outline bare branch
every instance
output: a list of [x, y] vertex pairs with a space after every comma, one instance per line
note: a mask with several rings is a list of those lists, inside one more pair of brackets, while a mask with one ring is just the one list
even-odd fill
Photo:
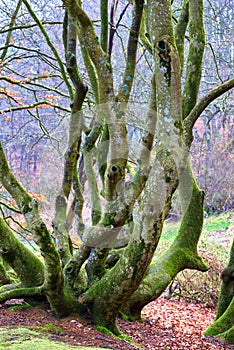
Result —
[[[14, 26], [17, 14], [18, 14], [20, 7], [22, 3], [22, 0], [19, 0], [15, 10], [11, 18], [10, 24], [9, 25], [9, 29], [12, 29]], [[3, 61], [7, 53], [9, 42], [10, 44], [11, 34], [12, 36], [12, 31], [9, 31], [7, 35], [6, 41], [5, 43], [5, 47], [1, 56], [0, 55], [0, 60]]]
[[175, 29], [175, 36], [177, 48], [179, 55], [180, 59], [181, 71], [182, 74], [184, 63], [184, 43], [185, 35], [188, 23], [189, 18], [188, 17], [188, 0], [184, 0], [183, 3], [182, 9], [177, 23]]
[[207, 47], [208, 45], [212, 53], [215, 65], [217, 75], [221, 82], [223, 83], [223, 80], [220, 75], [219, 70], [218, 64], [216, 58], [214, 50], [212, 45], [209, 41], [207, 44]]
[[4, 114], [10, 112], [12, 112], [20, 110], [25, 110], [32, 109], [39, 106], [42, 108], [42, 107], [49, 106], [62, 110], [66, 112], [70, 112], [70, 109], [68, 109], [59, 105], [52, 103], [46, 100], [42, 100], [29, 105], [25, 105], [16, 107], [11, 107], [0, 111], [0, 114]]
[[59, 54], [49, 37], [48, 34], [45, 29], [41, 22], [31, 7], [27, 0], [22, 0], [25, 5], [27, 8], [30, 14], [37, 24], [42, 33], [45, 38], [47, 43], [54, 55], [57, 61], [61, 71], [61, 73], [69, 91], [71, 98], [73, 97], [73, 90], [69, 81], [66, 74], [63, 63]]
[[101, 35], [100, 40], [103, 51], [107, 53], [108, 47], [108, 0], [101, 0], [100, 3], [101, 21]]
[[186, 139], [188, 144], [191, 144], [192, 140], [192, 129], [195, 123], [200, 116], [201, 114], [210, 103], [220, 96], [234, 87], [234, 78], [227, 81], [215, 88], [210, 91], [204, 96], [201, 99], [192, 110], [189, 115], [185, 118], [184, 122], [185, 132]]
[[183, 119], [186, 118], [196, 103], [200, 84], [202, 69], [202, 62], [205, 44], [205, 38], [203, 18], [203, 0], [194, 0], [189, 2], [189, 37], [190, 41], [189, 50], [187, 61], [186, 78], [183, 93]]
[[123, 101], [127, 102], [129, 98], [132, 87], [134, 76], [136, 64], [136, 60], [138, 41], [139, 34], [141, 25], [141, 21], [143, 10], [143, 6], [144, 0], [136, 0], [134, 3], [132, 24], [131, 27], [128, 41], [126, 66], [122, 85], [121, 85], [117, 95], [118, 101]]
[[[30, 85], [45, 89], [45, 90], [52, 91], [64, 97], [70, 97], [67, 94], [59, 90], [54, 88], [37, 82], [33, 82], [32, 80], [28, 78], [22, 81], [23, 80], [17, 80], [12, 78], [8, 76], [0, 76], [0, 80], [2, 80], [6, 81], [11, 84], [20, 86], [22, 88], [32, 91], [36, 90], [32, 88], [32, 89], [27, 86]], [[39, 78], [44, 78], [42, 77], [41, 77]]]
[[83, 44], [84, 44], [91, 59], [96, 69], [99, 79], [99, 87], [100, 103], [104, 103], [113, 98], [114, 94], [113, 89], [113, 80], [111, 71], [111, 67], [109, 61], [108, 56], [102, 49], [99, 43], [99, 41], [91, 20], [84, 10], [82, 9], [77, 0], [62, 0], [68, 12], [71, 19], [72, 19], [81, 35]]
[[[39, 26], [35, 23], [31, 23], [33, 24], [21, 25], [12, 27], [7, 29], [1, 30], [0, 29], [0, 34], [2, 34], [14, 31], [20, 29], [25, 29], [32, 28], [36, 26]], [[42, 25], [53, 25], [62, 24], [62, 22], [60, 21], [52, 21], [54, 22], [48, 21], [41, 21]]]
[[112, 4], [110, 18], [110, 23], [111, 27], [110, 29], [108, 51], [109, 56], [111, 56], [113, 47], [113, 42], [114, 36], [118, 28], [125, 13], [130, 4], [130, 3], [127, 4], [120, 15], [120, 16], [116, 25], [114, 24], [115, 10], [117, 9], [114, 9], [114, 1]]
[[22, 212], [18, 209], [10, 205], [9, 205], [6, 203], [2, 201], [0, 201], [0, 205], [2, 205], [8, 209], [16, 213], [22, 214], [20, 213]]

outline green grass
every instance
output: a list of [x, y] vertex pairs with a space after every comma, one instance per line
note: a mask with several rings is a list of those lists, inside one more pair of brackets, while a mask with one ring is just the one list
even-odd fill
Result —
[[27, 328], [21, 327], [2, 327], [0, 330], [0, 349], [19, 350], [43, 350], [48, 349], [53, 350], [68, 350], [72, 349], [83, 350], [100, 350], [105, 348], [100, 348], [80, 346], [71, 346], [71, 345], [51, 340], [42, 335], [37, 331], [32, 331]]
[[49, 323], [46, 324], [42, 326], [32, 326], [26, 327], [32, 330], [36, 330], [41, 332], [52, 333], [60, 333], [60, 334], [64, 333], [64, 329], [56, 325]]
[[206, 218], [204, 223], [203, 230], [205, 232], [211, 232], [219, 230], [227, 230], [231, 224], [231, 213], [229, 212], [227, 213], [226, 213], [214, 216], [209, 216], [211, 217]]
[[[231, 242], [232, 238], [228, 230], [232, 223], [233, 213], [231, 212], [227, 212], [222, 214], [211, 216], [204, 219], [204, 224], [199, 244], [199, 249], [212, 251], [219, 258], [226, 261], [229, 255]], [[163, 230], [155, 256], [156, 258], [166, 249], [171, 245], [177, 234], [180, 226], [180, 222], [167, 222], [166, 220]]]

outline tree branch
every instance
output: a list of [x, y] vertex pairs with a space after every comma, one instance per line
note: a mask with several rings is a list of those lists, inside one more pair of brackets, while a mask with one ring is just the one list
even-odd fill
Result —
[[187, 117], [196, 103], [200, 84], [202, 69], [202, 63], [205, 44], [205, 37], [203, 17], [203, 0], [194, 0], [189, 2], [189, 39], [190, 41], [189, 50], [186, 67], [186, 78], [184, 87], [183, 92], [183, 119]]
[[147, 15], [147, 10], [148, 9], [144, 8], [141, 21], [140, 35], [140, 39], [143, 45], [148, 52], [152, 55], [153, 53], [153, 48], [150, 41], [149, 37], [149, 33], [147, 33], [146, 19]]
[[34, 103], [30, 105], [25, 105], [17, 107], [12, 107], [2, 110], [0, 110], [0, 114], [4, 114], [10, 112], [12, 112], [20, 110], [25, 110], [32, 109], [38, 106], [42, 107], [49, 106], [56, 108], [57, 108], [66, 112], [69, 112], [70, 114], [70, 110], [64, 107], [61, 107], [61, 106], [50, 102], [45, 100], [41, 101], [39, 101]]
[[108, 0], [101, 0], [100, 3], [101, 22], [101, 37], [100, 41], [103, 51], [107, 53], [108, 47]]
[[70, 240], [67, 227], [67, 202], [72, 186], [79, 156], [81, 139], [81, 108], [87, 92], [87, 87], [84, 83], [79, 73], [76, 57], [76, 51], [77, 33], [75, 25], [72, 23], [71, 19], [65, 17], [64, 26], [64, 33], [66, 33], [64, 42], [65, 48], [67, 70], [75, 89], [75, 93], [74, 98], [71, 104], [71, 115], [69, 129], [68, 147], [65, 156], [64, 168], [61, 193], [60, 192], [56, 199], [55, 215], [54, 222], [54, 229], [56, 236], [56, 245], [64, 265], [66, 264], [71, 257], [71, 253], [69, 241]]
[[127, 102], [130, 96], [131, 91], [134, 78], [135, 69], [136, 65], [136, 59], [138, 42], [139, 34], [141, 26], [141, 21], [143, 10], [143, 6], [144, 0], [134, 0], [134, 7], [132, 12], [133, 18], [128, 40], [126, 66], [124, 74], [123, 82], [120, 87], [118, 93], [117, 97], [118, 101], [123, 101]]
[[69, 81], [66, 74], [63, 63], [59, 54], [49, 37], [48, 34], [45, 29], [41, 22], [31, 7], [27, 0], [22, 0], [28, 10], [30, 14], [37, 24], [43, 35], [44, 36], [47, 43], [54, 55], [57, 61], [60, 68], [61, 73], [63, 77], [65, 84], [66, 84], [71, 98], [73, 97], [73, 90]]
[[23, 287], [27, 287], [38, 286], [44, 283], [44, 274], [45, 272], [44, 265], [40, 259], [18, 239], [15, 235], [12, 230], [0, 216], [0, 252], [2, 260], [8, 264], [16, 273], [21, 282]]
[[15, 10], [12, 16], [11, 15], [11, 20], [9, 26], [9, 30], [10, 30], [7, 35], [7, 37], [5, 43], [5, 47], [1, 56], [0, 57], [0, 61], [3, 61], [5, 59], [10, 41], [12, 33], [11, 29], [12, 29], [15, 23], [16, 18], [18, 13], [20, 9], [21, 3], [22, 5], [22, 0], [19, 0]]
[[113, 0], [111, 5], [110, 20], [110, 27], [109, 40], [108, 51], [108, 55], [111, 57], [113, 46], [114, 36], [116, 32], [117, 34], [117, 28], [118, 28], [123, 17], [126, 11], [130, 4], [130, 3], [127, 4], [120, 15], [116, 25], [114, 24], [115, 14], [117, 9], [118, 1], [115, 5], [115, 0]]
[[181, 70], [181, 74], [183, 72], [184, 62], [184, 44], [185, 34], [187, 27], [189, 18], [188, 17], [188, 12], [189, 4], [188, 6], [189, 1], [188, 0], [184, 0], [183, 3], [181, 12], [177, 23], [175, 29], [175, 34], [176, 44], [180, 59]]
[[2, 205], [8, 209], [16, 213], [17, 213], [21, 214], [21, 211], [14, 207], [7, 204], [7, 203], [0, 201], [0, 205]]
[[0, 143], [0, 181], [5, 188], [15, 200], [19, 208], [24, 215], [27, 223], [31, 230], [35, 242], [40, 248], [41, 253], [44, 258], [46, 270], [46, 285], [48, 289], [54, 291], [62, 287], [63, 281], [62, 272], [62, 268], [59, 257], [58, 252], [57, 252], [51, 236], [45, 224], [39, 214], [37, 201], [32, 198], [21, 184], [16, 178], [10, 168], [4, 153], [1, 142]]
[[113, 89], [113, 80], [112, 75], [111, 66], [109, 62], [108, 55], [103, 51], [101, 47], [96, 33], [91, 20], [83, 9], [82, 9], [77, 0], [62, 0], [68, 12], [70, 17], [76, 26], [81, 35], [83, 44], [84, 44], [91, 59], [96, 69], [98, 75], [99, 81], [99, 94], [100, 98], [99, 102], [104, 103], [108, 101], [113, 98], [114, 94]]
[[[4, 34], [5, 33], [14, 31], [20, 29], [26, 29], [31, 28], [39, 25], [35, 23], [33, 24], [21, 25], [12, 27], [7, 29], [0, 30], [0, 34]], [[52, 21], [54, 22], [48, 21], [41, 21], [42, 25], [53, 25], [60, 24], [61, 26], [62, 22], [60, 21]]]
[[234, 87], [234, 78], [227, 81], [215, 88], [210, 91], [204, 96], [201, 99], [191, 111], [184, 121], [185, 134], [186, 142], [190, 145], [192, 141], [192, 130], [195, 123], [200, 116], [201, 114], [210, 103], [220, 96]]
[[32, 88], [32, 89], [27, 86], [30, 85], [34, 86], [50, 91], [52, 91], [64, 97], [70, 97], [67, 94], [55, 88], [47, 86], [43, 84], [37, 82], [33, 82], [29, 79], [21, 80], [17, 80], [12, 78], [8, 76], [0, 76], [0, 80], [4, 80], [13, 85], [17, 85], [23, 88], [27, 89], [31, 91], [35, 91], [36, 90]]
[[2, 293], [0, 289], [0, 303], [4, 303], [6, 301], [10, 299], [17, 299], [25, 297], [35, 297], [33, 296], [43, 295], [44, 291], [45, 291], [43, 287], [24, 288], [19, 288], [18, 285], [16, 289], [5, 290]]

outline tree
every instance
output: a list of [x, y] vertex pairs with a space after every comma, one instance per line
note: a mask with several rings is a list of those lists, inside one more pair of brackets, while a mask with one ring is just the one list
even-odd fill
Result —
[[231, 343], [234, 343], [234, 309], [234, 241], [231, 248], [230, 259], [226, 268], [222, 272], [222, 283], [219, 300], [217, 313], [215, 322], [206, 330], [206, 335], [218, 336]]
[[[13, 204], [1, 201], [2, 215], [0, 222], [2, 273], [5, 281], [9, 280], [4, 266], [12, 266], [20, 282], [9, 287], [7, 283], [0, 288], [0, 303], [10, 298], [45, 295], [52, 309], [61, 317], [72, 312], [89, 312], [97, 326], [105, 327], [117, 334], [116, 318], [119, 312], [123, 312], [132, 320], [138, 319], [143, 307], [161, 294], [179, 271], [188, 268], [204, 271], [208, 268], [196, 251], [203, 223], [204, 192], [198, 187], [190, 164], [189, 153], [193, 138], [193, 128], [196, 121], [209, 104], [234, 86], [234, 79], [227, 80], [198, 99], [205, 42], [203, 19], [203, 0], [184, 1], [177, 20], [173, 17], [171, 1], [165, 0], [156, 1], [148, 0], [144, 7], [144, 0], [131, 1], [121, 8], [119, 20], [115, 21], [118, 2], [112, 1], [110, 9], [106, 0], [100, 1], [100, 28], [95, 26], [88, 11], [79, 0], [63, 0], [65, 14], [63, 22], [63, 43], [65, 51], [66, 70], [60, 54], [43, 23], [37, 16], [37, 7], [33, 6], [26, 0], [18, 1], [8, 28], [1, 64], [9, 66], [5, 60], [6, 54], [11, 47], [11, 33], [16, 29], [15, 20], [22, 6], [32, 18], [53, 56], [35, 49], [36, 53], [59, 73], [54, 77], [57, 84], [38, 82], [38, 73], [32, 78], [25, 79], [27, 71], [16, 80], [17, 70], [11, 75], [1, 76], [1, 80], [32, 92], [35, 101], [24, 101], [21, 106], [11, 90], [4, 88], [4, 93], [10, 106], [2, 109], [4, 115], [26, 109], [38, 122], [43, 132], [51, 142], [56, 138], [48, 132], [45, 119], [46, 112], [40, 114], [39, 107], [51, 106], [55, 111], [70, 111], [67, 148], [64, 158], [63, 179], [56, 199], [52, 230], [43, 218], [40, 210], [38, 194], [28, 192], [21, 184], [9, 165], [2, 144], [0, 148], [0, 180], [3, 187], [11, 197]], [[156, 261], [152, 261], [161, 234], [164, 221], [170, 210], [172, 197], [175, 191], [179, 192], [182, 210], [181, 226], [173, 245]], [[152, 61], [152, 74], [147, 109], [131, 100], [135, 81], [139, 82], [136, 68], [142, 49], [146, 58]], [[40, 250], [40, 257], [31, 252], [17, 237], [7, 219], [8, 211], [24, 217], [28, 231]], [[121, 71], [121, 61], [115, 62], [113, 52], [114, 39], [121, 27], [121, 20], [132, 6], [131, 23], [126, 41], [125, 60]], [[90, 191], [90, 208], [91, 225], [87, 225], [83, 217], [87, 185]], [[82, 242], [78, 249], [73, 247], [70, 231], [74, 219], [77, 226], [77, 232]], [[61, 97], [60, 103], [51, 102], [46, 94], [49, 89]], [[87, 114], [84, 108], [88, 104], [95, 108], [94, 115]], [[189, 48], [186, 60], [184, 46], [187, 35], [189, 36]], [[61, 103], [69, 96], [71, 101], [70, 109]], [[77, 53], [77, 39], [83, 62], [83, 66]], [[52, 78], [51, 74], [44, 73], [45, 79]], [[121, 35], [121, 42], [125, 47], [125, 37]], [[61, 88], [59, 81], [65, 83], [66, 88]], [[26, 27], [22, 19], [20, 30]], [[31, 278], [32, 269], [36, 277]]]

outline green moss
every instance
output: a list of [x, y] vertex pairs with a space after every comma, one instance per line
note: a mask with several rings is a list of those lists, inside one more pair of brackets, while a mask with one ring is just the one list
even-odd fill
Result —
[[80, 346], [72, 346], [68, 344], [63, 343], [54, 341], [44, 337], [37, 331], [33, 331], [23, 327], [4, 327], [0, 329], [0, 349], [19, 350], [42, 350], [46, 349], [55, 350], [68, 350], [72, 349], [87, 350], [99, 350], [104, 348], [96, 348]]
[[166, 176], [165, 178], [165, 182], [168, 183], [170, 183], [171, 179], [171, 177], [170, 176]]
[[92, 215], [91, 213], [92, 217], [92, 222], [93, 226], [97, 225], [99, 222], [101, 218], [101, 212], [100, 210], [92, 209]]
[[[134, 343], [130, 336], [127, 335], [123, 333], [119, 333], [121, 334], [117, 336], [110, 331], [106, 328], [102, 326], [96, 326], [96, 329], [102, 333], [105, 334], [109, 335], [115, 338], [116, 339], [123, 339], [129, 343], [135, 346], [137, 346], [138, 349], [142, 349], [140, 348], [139, 348], [138, 344]], [[124, 315], [122, 312], [121, 315]], [[125, 317], [127, 317], [126, 314]]]
[[134, 346], [138, 349], [140, 350], [143, 349], [139, 347], [139, 345], [132, 340], [131, 337], [123, 333], [122, 333], [117, 337], [120, 339], [122, 339], [126, 341]]
[[124, 320], [129, 321], [129, 316], [122, 312], [118, 313], [120, 314], [120, 317]]
[[234, 326], [232, 326], [229, 330], [223, 333], [218, 335], [217, 337], [221, 338], [222, 340], [226, 341], [231, 344], [234, 344]]
[[179, 131], [181, 137], [183, 134], [184, 129], [183, 124], [181, 120], [177, 121], [175, 121], [174, 125]]
[[[145, 248], [145, 242], [142, 238], [140, 242], [138, 245], [138, 249], [136, 250], [133, 249], [132, 254], [134, 254], [134, 256], [132, 257], [134, 260], [134, 262], [132, 262], [132, 266], [134, 266], [133, 275], [132, 274], [132, 279], [134, 279], [138, 272], [138, 261], [140, 261], [142, 256], [143, 251]], [[146, 252], [145, 253], [146, 255]]]
[[64, 329], [60, 327], [50, 323], [48, 323], [42, 326], [29, 327], [33, 330], [38, 330], [42, 332], [51, 332], [60, 333], [64, 333]]
[[112, 213], [107, 213], [105, 214], [102, 222], [105, 228], [106, 227], [113, 225], [115, 222], [115, 217], [116, 213], [114, 212]]
[[28, 309], [32, 307], [30, 304], [23, 304], [19, 305], [14, 305], [8, 308], [9, 311], [21, 310]]
[[95, 328], [100, 332], [104, 334], [110, 335], [111, 336], [116, 337], [115, 334], [114, 334], [109, 330], [105, 327], [103, 326], [98, 326], [98, 324]]

